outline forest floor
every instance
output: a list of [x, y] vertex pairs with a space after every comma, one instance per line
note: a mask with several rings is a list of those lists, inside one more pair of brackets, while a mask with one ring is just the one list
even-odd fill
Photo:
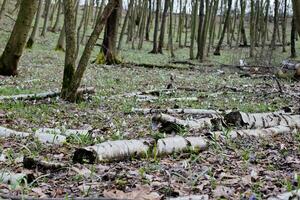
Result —
[[[145, 68], [128, 64], [112, 66], [89, 64], [82, 83], [83, 87], [95, 87], [97, 93], [88, 96], [79, 103], [68, 103], [56, 98], [34, 101], [0, 101], [0, 124], [5, 127], [21, 131], [32, 132], [41, 127], [69, 129], [90, 129], [93, 134], [79, 138], [71, 138], [62, 146], [44, 145], [35, 140], [0, 138], [0, 168], [17, 173], [26, 171], [23, 166], [23, 156], [30, 156], [38, 159], [66, 164], [66, 168], [55, 170], [30, 170], [36, 178], [33, 183], [17, 184], [11, 185], [0, 183], [0, 192], [15, 195], [26, 195], [40, 197], [91, 196], [100, 196], [124, 198], [142, 197], [147, 200], [196, 194], [208, 195], [210, 199], [265, 199], [271, 196], [300, 187], [300, 133], [276, 136], [264, 139], [246, 138], [220, 143], [211, 140], [209, 149], [200, 153], [176, 153], [172, 155], [158, 158], [132, 159], [112, 163], [90, 164], [72, 164], [72, 155], [76, 148], [109, 140], [142, 138], [153, 138], [161, 134], [151, 129], [151, 115], [142, 115], [131, 112], [133, 108], [196, 108], [220, 110], [238, 110], [246, 112], [266, 112], [277, 111], [285, 107], [299, 106], [300, 83], [290, 79], [277, 80], [273, 76], [276, 69], [254, 67], [248, 70], [242, 70], [233, 66], [225, 66], [221, 64], [237, 65], [240, 59], [247, 59], [248, 48], [226, 49], [220, 57], [210, 56], [204, 64], [197, 63], [188, 69], [187, 65], [171, 64], [182, 69]], [[21, 60], [18, 77], [0, 77], [0, 96], [59, 90], [61, 86], [65, 53], [52, 50], [58, 34], [48, 33], [48, 38], [40, 38], [34, 48], [26, 51]], [[150, 50], [150, 43], [145, 43], [144, 50], [132, 50], [126, 44], [121, 54], [123, 62], [168, 65], [172, 60], [167, 52], [162, 55], [147, 54]], [[161, 93], [155, 101], [138, 101], [137, 97], [118, 97], [119, 94], [150, 90], [162, 90], [171, 84], [175, 88], [182, 87], [191, 88], [195, 91], [175, 90], [170, 94]], [[288, 53], [284, 54], [278, 49], [272, 62], [278, 68], [280, 62], [288, 57]], [[197, 101], [168, 102], [164, 100], [175, 97], [198, 97]], [[188, 47], [175, 52], [177, 60], [188, 60]], [[2, 50], [9, 35], [6, 31], [0, 30], [0, 49]], [[179, 134], [206, 137], [205, 133], [185, 130]], [[97, 47], [92, 57], [96, 58]]]

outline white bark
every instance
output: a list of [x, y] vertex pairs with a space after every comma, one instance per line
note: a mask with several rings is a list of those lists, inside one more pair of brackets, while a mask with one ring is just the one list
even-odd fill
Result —
[[41, 128], [37, 130], [36, 131], [35, 133], [36, 135], [41, 134], [45, 134], [45, 133], [49, 134], [62, 135], [66, 136], [75, 135], [87, 135], [89, 132], [89, 130], [69, 129], [64, 130], [57, 128]]
[[75, 150], [73, 161], [83, 162], [80, 158], [81, 154], [90, 155], [87, 157], [92, 158], [96, 158], [96, 160], [90, 160], [90, 162], [94, 162], [96, 161], [100, 162], [107, 161], [120, 160], [128, 158], [135, 155], [139, 156], [146, 155], [149, 149], [149, 146], [145, 140], [121, 140], [117, 141], [109, 141], [99, 144]]
[[14, 130], [3, 127], [0, 127], [0, 137], [13, 137], [17, 136], [18, 137], [25, 138], [31, 136], [36, 137], [40, 142], [44, 143], [57, 144], [61, 144], [65, 142], [66, 141], [66, 137], [61, 135], [58, 135], [46, 133], [38, 133], [36, 134], [24, 132], [14, 131]]
[[132, 112], [136, 113], [149, 114], [163, 113], [172, 114], [185, 114], [202, 115], [217, 115], [221, 113], [215, 110], [197, 109], [188, 109], [190, 108], [184, 109], [154, 109], [148, 108], [144, 109], [138, 108], [132, 108]]
[[184, 138], [180, 136], [167, 138], [157, 140], [156, 148], [154, 148], [154, 143], [150, 141], [142, 140], [129, 140], [109, 141], [99, 144], [92, 146], [77, 149], [74, 153], [73, 160], [75, 162], [83, 163], [85, 160], [89, 163], [102, 162], [107, 162], [127, 159], [131, 157], [138, 157], [150, 155], [161, 155], [170, 154], [174, 152], [181, 151], [186, 151], [190, 150], [199, 151], [204, 150], [207, 146], [207, 142], [201, 137], [190, 137]]
[[[272, 127], [263, 129], [250, 129], [238, 130], [230, 131], [227, 135], [228, 138], [235, 139], [238, 137], [251, 136], [264, 138], [266, 137], [273, 136], [281, 134], [288, 134], [293, 132], [293, 129], [287, 126], [274, 126], [276, 127]], [[223, 132], [220, 131], [214, 132], [211, 134], [218, 138], [224, 138], [225, 136], [225, 134]]]
[[265, 128], [277, 126], [287, 126], [291, 127], [300, 128], [300, 115], [293, 115], [281, 113], [252, 113], [236, 112], [232, 112], [225, 116], [225, 121], [236, 126], [241, 126], [245, 128]]
[[6, 184], [15, 185], [23, 181], [24, 183], [24, 179], [28, 181], [29, 182], [33, 181], [33, 176], [32, 174], [20, 173], [15, 173], [7, 171], [2, 170], [1, 172], [0, 170], [0, 182]]
[[156, 153], [157, 155], [170, 154], [174, 152], [178, 152], [191, 150], [198, 151], [203, 150], [207, 148], [207, 142], [201, 137], [189, 137], [185, 138], [180, 136], [175, 136], [177, 137], [173, 137], [161, 139], [160, 138], [157, 142]]
[[211, 123], [212, 118], [202, 118], [195, 120], [184, 120], [174, 117], [173, 116], [161, 113], [153, 117], [152, 122], [153, 127], [158, 127], [159, 123], [169, 122], [177, 125], [191, 129], [204, 129], [212, 127], [212, 121]]

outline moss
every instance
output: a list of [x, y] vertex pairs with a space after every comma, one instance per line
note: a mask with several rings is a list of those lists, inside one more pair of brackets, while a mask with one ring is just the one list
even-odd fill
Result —
[[103, 51], [100, 51], [97, 56], [96, 59], [96, 64], [105, 64], [106, 60], [105, 56]]

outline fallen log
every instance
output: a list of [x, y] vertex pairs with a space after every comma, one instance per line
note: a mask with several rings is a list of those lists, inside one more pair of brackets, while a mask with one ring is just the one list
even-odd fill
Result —
[[194, 66], [180, 66], [168, 64], [162, 65], [157, 64], [143, 63], [124, 63], [120, 66], [125, 67], [130, 67], [128, 68], [134, 67], [140, 67], [154, 69], [154, 68], [161, 69], [167, 69], [184, 70], [196, 70], [198, 69]]
[[111, 99], [122, 98], [127, 97], [125, 98], [137, 97], [141, 95], [145, 95], [160, 96], [162, 92], [163, 93], [172, 93], [176, 90], [172, 89], [154, 89], [152, 90], [140, 91], [124, 93], [125, 94], [119, 94], [110, 96], [100, 97], [103, 99]]
[[160, 109], [148, 108], [144, 109], [140, 108], [132, 108], [132, 112], [134, 113], [145, 114], [143, 115], [152, 114], [162, 113], [173, 114], [183, 114], [200, 115], [217, 115], [221, 113], [221, 112], [215, 110], [197, 109], [185, 108], [187, 109]]
[[142, 156], [146, 155], [149, 150], [149, 144], [147, 144], [147, 141], [143, 140], [121, 140], [117, 141], [109, 141], [99, 144], [87, 147], [77, 149], [74, 153], [73, 160], [74, 163], [84, 163], [85, 159], [88, 163], [102, 162], [118, 160], [129, 158], [132, 156]]
[[36, 135], [41, 134], [48, 133], [46, 134], [62, 135], [66, 136], [77, 135], [85, 135], [89, 134], [89, 130], [70, 129], [67, 129], [63, 130], [65, 129], [53, 128], [39, 128], [41, 129], [37, 129], [35, 133]]
[[157, 145], [155, 155], [161, 155], [170, 154], [174, 152], [180, 152], [192, 150], [193, 151], [201, 151], [207, 148], [207, 142], [201, 137], [186, 137], [186, 138], [179, 136], [174, 136], [176, 137], [172, 137], [160, 139], [157, 141]]
[[34, 133], [21, 132], [10, 129], [4, 127], [0, 127], [0, 137], [5, 137], [3, 138], [11, 137], [15, 137], [25, 138], [30, 136], [35, 137], [41, 142], [44, 143], [57, 144], [61, 144], [65, 142], [66, 141], [66, 137], [62, 135], [56, 134], [42, 133], [38, 133], [34, 134]]
[[34, 175], [31, 173], [16, 173], [2, 170], [1, 172], [0, 170], [0, 177], [1, 183], [13, 185], [20, 183], [24, 183], [26, 181], [27, 183], [31, 183], [34, 179]]
[[86, 162], [92, 164], [99, 162], [108, 162], [122, 160], [134, 157], [161, 156], [160, 155], [170, 154], [174, 152], [187, 151], [191, 150], [195, 151], [199, 151], [204, 150], [207, 146], [207, 142], [201, 137], [188, 137], [186, 138], [179, 136], [167, 138], [157, 140], [156, 146], [153, 142], [145, 140], [127, 140], [109, 141], [99, 144], [92, 146], [80, 148], [76, 150], [73, 155], [73, 163], [82, 163]]
[[277, 126], [273, 127], [260, 129], [250, 129], [236, 130], [230, 131], [227, 133], [226, 133], [219, 131], [210, 133], [214, 138], [221, 139], [235, 139], [239, 137], [244, 137], [249, 136], [265, 138], [265, 137], [269, 137], [282, 134], [288, 134], [293, 132], [293, 129], [287, 126]]
[[268, 113], [247, 113], [236, 111], [234, 112], [228, 113], [228, 114], [224, 116], [224, 120], [227, 125], [232, 125], [236, 127], [251, 128], [265, 128], [277, 126], [287, 126], [291, 127], [300, 128], [300, 115], [292, 115], [278, 112]]
[[165, 102], [175, 102], [192, 101], [199, 101], [199, 98], [197, 97], [187, 97], [173, 98], [165, 99], [161, 99], [158, 97], [151, 96], [147, 96], [143, 95], [144, 96], [137, 96], [140, 97], [136, 100], [139, 102], [144, 102], [146, 101], [151, 102], [159, 100], [161, 100]]
[[[52, 92], [35, 93], [33, 94], [23, 94], [8, 96], [0, 96], [0, 101], [7, 100], [38, 100], [60, 96], [60, 91], [54, 91]], [[81, 95], [82, 94], [90, 94], [95, 93], [95, 89], [92, 87], [88, 87], [86, 88], [82, 88], [78, 89], [77, 93]]]
[[29, 169], [36, 169], [40, 171], [44, 171], [49, 170], [53, 171], [54, 170], [59, 170], [67, 167], [68, 166], [62, 163], [58, 163], [45, 161], [36, 159], [29, 157], [24, 157], [23, 162], [23, 164], [24, 168]]
[[219, 118], [211, 118], [207, 117], [198, 119], [185, 120], [174, 117], [173, 116], [161, 113], [162, 114], [157, 114], [152, 117], [152, 129], [154, 130], [158, 130], [162, 132], [170, 133], [175, 132], [175, 133], [185, 128], [191, 129], [195, 129], [200, 130], [213, 128], [214, 129], [220, 125], [220, 120], [217, 119]]

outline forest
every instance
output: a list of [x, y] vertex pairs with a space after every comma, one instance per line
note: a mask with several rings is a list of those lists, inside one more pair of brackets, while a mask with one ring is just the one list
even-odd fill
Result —
[[119, 199], [154, 200], [220, 200], [224, 199], [235, 200], [285, 200], [300, 199], [300, 0], [295, 0], [0, 0], [0, 199], [11, 200], [98, 200]]

